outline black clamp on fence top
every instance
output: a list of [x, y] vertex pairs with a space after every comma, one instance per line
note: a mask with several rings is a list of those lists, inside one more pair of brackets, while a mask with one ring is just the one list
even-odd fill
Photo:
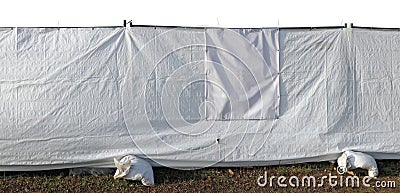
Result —
[[133, 23], [132, 20], [131, 20], [127, 22], [127, 20], [124, 20], [123, 27], [127, 27], [127, 24], [129, 24], [129, 27], [133, 27]]
[[345, 26], [343, 27], [348, 28], [353, 28], [353, 23], [345, 23]]

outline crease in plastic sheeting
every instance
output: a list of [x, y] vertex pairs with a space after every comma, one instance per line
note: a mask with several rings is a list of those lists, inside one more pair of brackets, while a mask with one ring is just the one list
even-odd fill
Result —
[[210, 105], [206, 106], [206, 114], [208, 120], [242, 120], [251, 119], [255, 120], [268, 119], [275, 119], [279, 114], [279, 85], [278, 70], [279, 68], [276, 43], [278, 40], [276, 29], [265, 30], [259, 29], [206, 29], [206, 40], [207, 54], [206, 65], [207, 79], [206, 86], [207, 100]]

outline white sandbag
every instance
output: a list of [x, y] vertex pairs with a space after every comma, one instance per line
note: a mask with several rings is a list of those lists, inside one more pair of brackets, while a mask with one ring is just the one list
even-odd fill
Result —
[[375, 159], [371, 156], [367, 154], [360, 152], [349, 151], [345, 151], [337, 160], [338, 164], [338, 173], [344, 173], [348, 171], [348, 170], [352, 170], [358, 168], [364, 169], [368, 170], [368, 176], [373, 177], [377, 177], [379, 172], [378, 173], [378, 168]]
[[119, 161], [114, 158], [114, 162], [117, 168], [116, 173], [115, 171], [114, 179], [120, 178], [124, 178], [124, 179], [141, 181], [143, 185], [148, 186], [152, 186], [154, 185], [154, 181], [153, 172], [151, 165], [149, 163], [142, 159], [133, 155], [128, 155], [124, 157]]

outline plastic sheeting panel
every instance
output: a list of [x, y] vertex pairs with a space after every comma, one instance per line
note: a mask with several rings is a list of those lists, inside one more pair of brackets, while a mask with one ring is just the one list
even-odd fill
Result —
[[274, 29], [207, 29], [206, 34], [207, 58], [206, 66], [207, 80], [207, 96], [206, 115], [207, 119], [229, 120], [230, 119], [274, 119], [279, 116], [278, 60], [278, 30]]
[[[292, 158], [296, 155], [301, 155], [301, 157], [315, 157], [326, 154], [323, 152], [329, 152], [333, 153], [340, 151], [336, 144], [332, 139], [331, 132], [336, 133], [336, 128], [342, 128], [338, 124], [344, 122], [340, 121], [334, 122], [341, 117], [347, 117], [346, 113], [348, 112], [345, 106], [349, 104], [345, 100], [354, 98], [347, 91], [347, 84], [341, 84], [345, 81], [350, 78], [350, 83], [352, 76], [349, 77], [348, 61], [345, 49], [348, 45], [344, 42], [345, 38], [343, 31], [339, 29], [332, 30], [314, 30], [310, 31], [302, 30], [281, 30], [280, 35], [280, 64], [281, 72], [280, 76], [281, 80], [280, 85], [281, 98], [280, 109], [281, 116], [273, 133], [272, 132], [270, 138], [279, 138], [278, 143], [279, 147], [272, 143], [266, 141], [267, 147], [270, 146], [280, 149], [274, 156]], [[268, 159], [274, 159], [272, 156]]]
[[357, 132], [351, 143], [353, 143], [369, 151], [378, 152], [378, 151], [391, 152], [393, 147], [399, 149], [398, 141], [400, 121], [399, 117], [400, 101], [399, 96], [400, 60], [400, 33], [392, 31], [381, 31], [353, 30], [352, 37], [354, 43], [353, 54], [356, 67], [355, 80], [356, 78], [355, 86], [356, 94], [354, 132]]
[[[213, 145], [218, 134], [215, 130], [210, 130], [212, 123], [205, 120], [205, 71], [204, 64], [205, 48], [204, 29], [167, 28], [159, 27], [155, 28], [135, 27], [127, 30], [127, 35], [128, 48], [133, 51], [129, 57], [130, 63], [125, 80], [121, 87], [125, 122], [135, 146], [152, 159], [157, 159], [159, 163], [165, 160], [170, 160], [170, 155], [179, 155], [183, 160], [194, 161], [198, 160], [207, 161], [207, 155], [219, 155], [217, 147]], [[192, 149], [198, 149], [197, 153]]]
[[[110, 157], [131, 152], [125, 148], [131, 141], [124, 125], [121, 101], [119, 95], [119, 73], [124, 53], [119, 50], [125, 45], [122, 43], [123, 29], [85, 29], [71, 28], [67, 29], [27, 28], [13, 28], [0, 30], [0, 65], [4, 70], [0, 72], [1, 109], [0, 156], [0, 165], [33, 165], [58, 164], [93, 161], [105, 156]], [[115, 141], [117, 136], [119, 143]]]
[[26, 170], [89, 166], [113, 166], [113, 158], [131, 154], [152, 159], [154, 163], [174, 167], [202, 167], [214, 165], [226, 166], [280, 164], [310, 161], [335, 160], [344, 150], [365, 151], [379, 159], [400, 158], [398, 141], [400, 77], [399, 32], [350, 29], [300, 30], [286, 29], [240, 29], [141, 27], [125, 28], [0, 28], [0, 170]]
[[353, 91], [351, 86], [353, 83], [353, 75], [352, 67], [350, 63], [345, 40], [345, 35], [342, 30], [338, 30], [292, 31], [281, 32], [281, 69], [282, 86], [281, 93], [282, 97], [281, 110], [284, 115], [290, 116], [293, 120], [286, 121], [298, 132], [312, 133], [324, 136], [332, 131], [336, 133], [338, 128], [352, 128], [348, 125], [343, 125], [353, 122], [345, 119], [353, 118]]

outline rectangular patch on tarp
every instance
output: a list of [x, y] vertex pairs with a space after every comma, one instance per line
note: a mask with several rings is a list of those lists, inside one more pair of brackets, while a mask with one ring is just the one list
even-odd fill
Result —
[[279, 65], [278, 42], [278, 29], [207, 29], [205, 34], [206, 36], [206, 60], [205, 64], [206, 72], [206, 118], [209, 120], [222, 120], [253, 119], [257, 120], [264, 119], [275, 119], [279, 114], [279, 88], [278, 69]]

